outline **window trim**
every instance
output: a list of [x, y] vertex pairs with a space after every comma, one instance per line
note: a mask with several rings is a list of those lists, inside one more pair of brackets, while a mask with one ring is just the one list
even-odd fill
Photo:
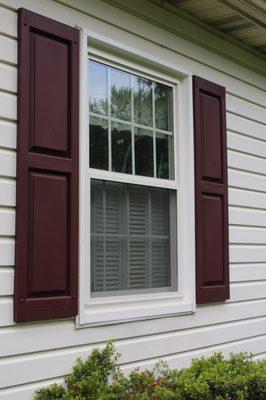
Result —
[[[139, 49], [131, 48], [124, 44], [86, 30], [81, 30], [80, 71], [80, 230], [79, 253], [79, 314], [76, 321], [77, 326], [111, 324], [139, 319], [144, 319], [195, 312], [195, 258], [194, 253], [195, 245], [194, 222], [194, 164], [193, 141], [192, 88], [192, 73], [181, 68], [166, 63], [162, 64], [162, 60], [149, 57]], [[173, 189], [176, 191], [177, 205], [177, 229], [178, 291], [158, 292], [131, 294], [120, 296], [90, 297], [90, 290], [90, 237], [90, 216], [88, 204], [90, 200], [90, 186], [87, 178], [89, 169], [91, 174], [89, 178], [94, 178]], [[174, 143], [175, 148], [174, 155], [174, 180], [170, 180], [139, 176], [107, 171], [101, 171], [89, 168], [89, 122], [87, 85], [88, 81], [87, 70], [88, 48], [94, 59], [98, 58], [110, 65], [121, 64], [122, 57], [122, 69], [140, 74], [156, 81], [172, 85], [178, 85], [177, 95], [173, 99], [174, 110], [178, 110], [174, 116], [174, 124], [173, 131], [178, 133], [175, 138]]]

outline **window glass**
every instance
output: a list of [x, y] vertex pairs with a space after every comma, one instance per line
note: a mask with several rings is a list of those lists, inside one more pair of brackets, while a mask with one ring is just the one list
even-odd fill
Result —
[[90, 164], [95, 168], [104, 170], [108, 169], [108, 124], [106, 120], [96, 117], [91, 116], [90, 119]]
[[153, 116], [152, 111], [153, 113], [152, 104], [152, 81], [148, 79], [136, 76], [133, 77], [134, 93], [134, 122], [137, 124], [143, 125], [151, 127], [153, 126], [153, 119], [152, 121]]
[[145, 129], [139, 128], [135, 128], [134, 136], [135, 144], [134, 142], [135, 148], [135, 169], [136, 175], [148, 176], [152, 177], [154, 176], [153, 147], [153, 135], [152, 131]]
[[131, 119], [131, 89], [130, 74], [114, 68], [110, 68], [110, 84], [111, 106], [111, 116], [117, 119], [128, 121], [132, 120]]
[[90, 167], [100, 169], [129, 174], [165, 179], [174, 179], [173, 156], [173, 106], [172, 101], [173, 91], [172, 87], [156, 82], [150, 79], [126, 72], [116, 68], [89, 59], [89, 100], [90, 122]]
[[116, 122], [112, 122], [111, 126], [112, 144], [112, 171], [124, 173], [132, 173], [132, 144], [131, 131], [130, 126]]
[[172, 167], [173, 165], [172, 160], [173, 156], [172, 151], [173, 153], [172, 142], [172, 136], [167, 134], [156, 132], [156, 164], [157, 176], [158, 178], [169, 179], [173, 174]]
[[107, 84], [107, 75], [108, 67], [102, 64], [90, 60], [89, 79], [89, 89], [90, 87], [89, 95], [90, 93], [89, 100], [89, 107], [90, 111], [98, 114], [102, 114], [107, 115], [108, 111], [107, 90], [108, 89]]
[[157, 189], [148, 187], [97, 180], [91, 180], [91, 254], [92, 276], [92, 292], [169, 287], [171, 279], [170, 260], [170, 189]]
[[172, 131], [172, 89], [166, 85], [155, 83], [155, 125], [157, 129], [168, 131]]

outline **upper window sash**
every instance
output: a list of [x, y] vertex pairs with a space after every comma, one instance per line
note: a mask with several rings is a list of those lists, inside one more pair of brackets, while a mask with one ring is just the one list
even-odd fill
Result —
[[[169, 154], [169, 163], [172, 163], [173, 179], [161, 178], [156, 177], [156, 155], [155, 151], [156, 145], [154, 146], [153, 151], [154, 176], [135, 175], [134, 154], [134, 146], [132, 146], [132, 165], [133, 174], [127, 173], [112, 171], [110, 165], [110, 160], [108, 162], [108, 169], [100, 169], [89, 167], [91, 178], [111, 180], [120, 182], [124, 182], [140, 184], [157, 187], [162, 187], [176, 190], [178, 185], [178, 176], [179, 174], [177, 166], [178, 157], [177, 156], [177, 139], [178, 135], [177, 128], [177, 112], [178, 80], [168, 81], [165, 77], [155, 76], [144, 71], [127, 66], [127, 62], [122, 65], [109, 59], [107, 60], [93, 54], [89, 54], [88, 60], [95, 61], [111, 68], [115, 68], [124, 72], [131, 74], [131, 82], [134, 76], [141, 77], [154, 81], [152, 86], [153, 94], [153, 107], [152, 126], [140, 124], [134, 121], [134, 109], [131, 113], [131, 120], [124, 120], [111, 115], [110, 110], [110, 99], [108, 99], [108, 108], [107, 115], [92, 111], [88, 112], [89, 116], [89, 120], [96, 117], [109, 122], [108, 127], [108, 144], [109, 142], [108, 154], [110, 159], [110, 126], [112, 122], [126, 126], [132, 131], [137, 128], [144, 129], [153, 133], [153, 144], [156, 140], [155, 131], [157, 135], [162, 134], [165, 138], [169, 137], [173, 137], [172, 150]], [[155, 127], [154, 87], [157, 82], [172, 88], [172, 122], [171, 131]], [[134, 95], [133, 90], [131, 96]], [[90, 73], [88, 67], [88, 74]], [[134, 143], [132, 138], [132, 145]], [[134, 137], [132, 132], [133, 139]]]

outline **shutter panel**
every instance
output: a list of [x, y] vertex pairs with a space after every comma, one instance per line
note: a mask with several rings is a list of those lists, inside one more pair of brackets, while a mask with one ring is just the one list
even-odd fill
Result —
[[194, 76], [194, 121], [195, 143], [195, 195], [196, 227], [196, 273], [197, 303], [206, 302], [223, 301], [229, 297], [229, 271], [228, 248], [228, 199], [227, 176], [227, 160], [225, 102], [225, 88], [201, 78]]
[[16, 249], [15, 285], [14, 308], [15, 321], [25, 321], [69, 317], [77, 314], [78, 236], [78, 128], [79, 110], [78, 106], [79, 90], [79, 34], [78, 30], [26, 10], [19, 9], [19, 36], [18, 48], [19, 56], [18, 81], [18, 135]]

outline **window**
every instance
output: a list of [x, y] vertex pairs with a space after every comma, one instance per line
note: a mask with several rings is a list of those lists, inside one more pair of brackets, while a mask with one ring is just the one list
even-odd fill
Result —
[[[162, 181], [159, 188], [153, 186], [155, 179], [174, 180], [173, 87], [155, 81], [148, 78], [89, 59], [89, 102], [90, 169], [98, 169], [98, 179], [91, 179], [91, 292], [97, 296], [116, 293], [122, 294], [128, 291], [147, 291], [170, 290], [177, 287], [177, 264], [175, 239], [171, 241], [171, 236], [176, 237], [176, 191], [164, 187], [166, 181]], [[117, 173], [153, 178], [148, 184], [143, 185], [117, 182]], [[112, 181], [106, 180], [105, 170], [112, 173]]]
[[148, 56], [144, 50], [134, 50], [124, 43], [114, 43], [112, 39], [84, 32], [82, 38], [80, 100], [80, 186], [79, 315], [78, 324], [112, 324], [117, 322], [183, 313], [192, 313], [195, 308], [194, 211], [194, 167], [192, 109], [192, 80], [191, 73], [169, 65], [164, 57]]

